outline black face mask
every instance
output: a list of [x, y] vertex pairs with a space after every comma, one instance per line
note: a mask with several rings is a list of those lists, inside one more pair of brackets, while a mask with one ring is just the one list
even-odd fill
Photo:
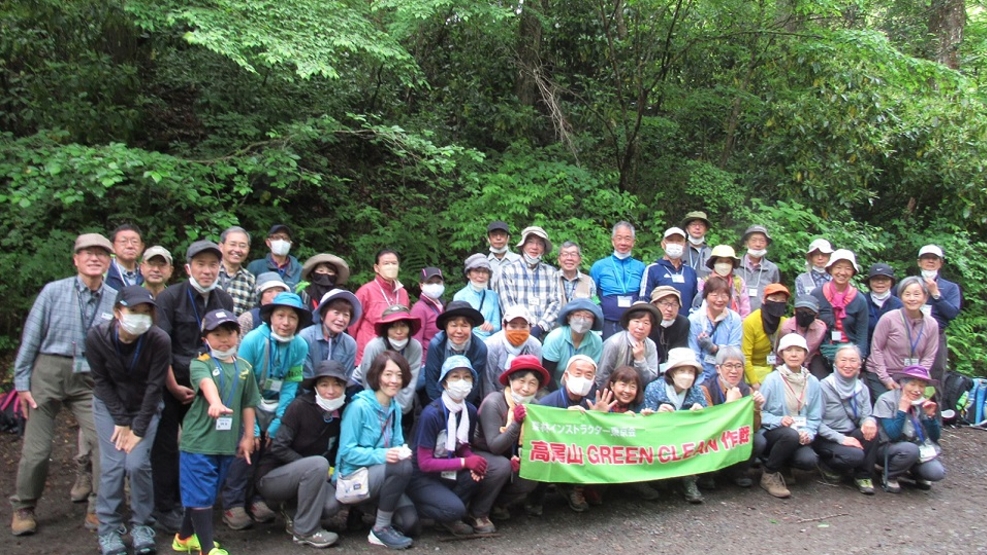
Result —
[[785, 314], [787, 303], [779, 301], [765, 301], [760, 308], [770, 316], [775, 318], [779, 318]]
[[798, 327], [805, 328], [809, 327], [816, 318], [816, 314], [809, 312], [805, 312], [797, 311], [795, 315], [796, 322]]
[[323, 287], [333, 287], [335, 284], [335, 277], [327, 274], [312, 274], [311, 279], [311, 283]]

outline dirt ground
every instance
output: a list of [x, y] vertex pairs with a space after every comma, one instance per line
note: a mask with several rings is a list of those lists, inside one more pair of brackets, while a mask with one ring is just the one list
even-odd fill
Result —
[[[815, 473], [798, 473], [791, 500], [776, 500], [756, 486], [748, 491], [729, 485], [706, 493], [705, 505], [688, 505], [673, 485], [658, 502], [637, 501], [615, 487], [606, 493], [605, 504], [578, 515], [569, 510], [562, 497], [549, 495], [542, 518], [531, 518], [516, 510], [511, 520], [500, 524], [498, 537], [456, 541], [428, 528], [412, 547], [418, 553], [472, 554], [479, 552], [525, 555], [552, 553], [605, 554], [609, 555], [682, 553], [939, 554], [987, 553], [987, 479], [987, 432], [970, 429], [948, 429], [942, 441], [948, 477], [928, 492], [907, 488], [899, 496], [878, 491], [874, 496], [859, 495], [851, 484], [827, 485]], [[54, 449], [46, 493], [37, 510], [39, 529], [37, 535], [21, 538], [10, 536], [0, 545], [0, 555], [65, 554], [97, 554], [96, 536], [83, 527], [85, 504], [70, 504], [69, 491], [74, 478], [75, 427], [64, 413]], [[279, 521], [239, 532], [228, 530], [219, 519], [217, 510], [217, 539], [234, 555], [266, 554], [275, 555], [316, 551], [293, 544]], [[7, 434], [0, 437], [0, 491], [6, 499], [11, 493], [20, 447], [18, 438]], [[339, 543], [329, 550], [364, 553], [383, 553], [385, 549], [368, 545], [365, 530], [348, 531], [342, 531]], [[171, 553], [170, 538], [158, 533], [159, 553]], [[0, 502], [0, 519], [6, 527], [11, 519], [9, 504]]]

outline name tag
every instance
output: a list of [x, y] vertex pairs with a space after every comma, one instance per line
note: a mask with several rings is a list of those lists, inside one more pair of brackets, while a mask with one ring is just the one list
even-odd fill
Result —
[[835, 342], [841, 342], [842, 340], [842, 332], [838, 331], [835, 331], [831, 332], [831, 340]]
[[90, 373], [91, 371], [90, 365], [84, 355], [85, 354], [78, 354], [73, 357], [73, 373]]
[[938, 456], [935, 446], [927, 441], [919, 446], [920, 453], [919, 462], [928, 462], [934, 459]]
[[685, 279], [683, 274], [674, 274], [670, 277], [673, 283], [678, 283], [683, 284], [685, 283]]
[[542, 303], [542, 297], [538, 296], [532, 296], [530, 301], [531, 305], [541, 305]]
[[807, 418], [802, 416], [794, 416], [793, 419], [793, 427], [797, 429], [801, 429], [806, 427], [807, 423]]
[[634, 297], [622, 295], [618, 296], [617, 303], [619, 308], [627, 308], [631, 306], [633, 298]]
[[440, 473], [440, 475], [442, 479], [456, 481], [457, 477], [457, 471], [445, 471]]
[[914, 366], [919, 364], [919, 358], [911, 358], [905, 357], [907, 358], [903, 358], [903, 366]]
[[716, 362], [716, 357], [713, 355], [708, 354], [704, 356], [704, 363], [709, 364], [715, 364]]
[[101, 320], [105, 321], [109, 321], [113, 319], [113, 317], [114, 317], [112, 313], [104, 312], [100, 315]]
[[758, 295], [758, 289], [756, 288], [749, 288], [748, 293], [749, 297], [757, 297]]
[[777, 364], [777, 358], [776, 354], [772, 353], [766, 356], [766, 364], [773, 366]]
[[267, 379], [264, 384], [264, 390], [267, 391], [280, 392], [282, 387], [283, 380]]
[[924, 305], [920, 308], [920, 309], [923, 314], [927, 316], [931, 316], [932, 306], [928, 304]]
[[216, 423], [215, 428], [218, 431], [227, 431], [232, 430], [233, 418], [229, 416], [223, 416], [216, 419]]

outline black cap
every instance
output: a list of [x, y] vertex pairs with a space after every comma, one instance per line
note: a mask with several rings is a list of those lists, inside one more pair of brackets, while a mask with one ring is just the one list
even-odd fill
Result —
[[213, 252], [218, 258], [222, 259], [222, 253], [217, 244], [211, 241], [205, 240], [194, 241], [188, 248], [186, 255], [186, 261], [189, 262], [196, 256], [204, 252]]
[[438, 277], [444, 279], [441, 269], [434, 267], [426, 267], [422, 269], [422, 276], [421, 281], [425, 282], [433, 277]]
[[202, 323], [202, 333], [204, 334], [214, 330], [225, 324], [233, 324], [239, 332], [240, 327], [239, 323], [233, 312], [225, 309], [219, 309], [208, 312], [205, 316]]
[[868, 281], [873, 278], [879, 276], [888, 277], [894, 281], [895, 277], [893, 269], [888, 264], [882, 263], [876, 263], [870, 267], [867, 279]]
[[125, 307], [131, 307], [143, 304], [148, 304], [155, 307], [156, 305], [153, 295], [148, 290], [141, 286], [135, 285], [123, 287], [118, 293], [114, 304]]
[[288, 236], [290, 240], [293, 237], [290, 229], [287, 225], [283, 224], [274, 224], [270, 229], [267, 235], [269, 237], [280, 231], [284, 231]]
[[509, 228], [508, 224], [502, 221], [493, 221], [488, 225], [487, 230], [488, 235], [492, 232], [498, 230], [505, 232], [505, 233], [510, 234]]
[[304, 378], [301, 384], [303, 389], [309, 390], [314, 389], [320, 377], [330, 377], [335, 378], [346, 384], [349, 379], [343, 366], [340, 362], [333, 360], [326, 360], [321, 362], [315, 367], [313, 376]]

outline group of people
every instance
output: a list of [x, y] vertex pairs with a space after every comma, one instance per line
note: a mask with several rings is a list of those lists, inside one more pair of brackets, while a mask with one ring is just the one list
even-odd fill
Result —
[[[109, 236], [81, 234], [73, 246], [76, 275], [45, 285], [27, 318], [13, 378], [27, 421], [12, 506], [14, 535], [36, 532], [35, 506], [44, 489], [56, 415], [64, 404], [79, 422], [80, 469], [72, 500], [90, 502], [85, 525], [96, 530], [102, 555], [124, 555], [128, 533], [134, 554], [155, 553], [154, 526], [174, 534], [172, 549], [224, 555], [212, 527], [213, 505], [221, 500], [224, 524], [236, 530], [283, 516], [286, 532], [299, 544], [325, 548], [339, 541], [322, 523], [346, 507], [352, 523], [372, 514], [369, 543], [396, 549], [409, 547], [424, 517], [455, 536], [493, 533], [515, 506], [540, 516], [547, 487], [519, 477], [525, 447], [521, 427], [531, 403], [566, 409], [649, 414], [708, 407], [752, 396], [755, 434], [751, 459], [714, 473], [680, 479], [686, 500], [699, 504], [717, 476], [750, 488], [752, 465], [762, 466], [760, 484], [771, 496], [789, 497], [790, 469], [818, 470], [829, 480], [852, 479], [860, 492], [873, 495], [876, 466], [885, 491], [900, 492], [900, 480], [926, 490], [946, 474], [939, 458], [940, 417], [933, 392], [947, 364], [945, 332], [961, 307], [960, 287], [939, 275], [945, 256], [935, 244], [919, 249], [920, 275], [900, 279], [887, 264], [872, 264], [860, 291], [852, 281], [860, 271], [854, 253], [817, 238], [806, 250], [807, 271], [795, 278], [795, 299], [767, 254], [772, 240], [767, 228], [754, 224], [742, 235], [743, 258], [731, 246], [705, 244], [711, 223], [703, 212], [692, 212], [662, 235], [663, 258], [648, 265], [632, 256], [636, 229], [625, 221], [612, 228], [613, 254], [583, 270], [580, 246], [572, 240], [559, 245], [556, 268], [546, 262], [554, 247], [543, 227], [527, 226], [512, 253], [509, 225], [498, 221], [487, 226], [488, 253], [472, 254], [462, 264], [466, 285], [445, 301], [446, 274], [434, 266], [420, 269], [414, 305], [400, 279], [400, 254], [387, 248], [376, 253], [373, 280], [350, 292], [350, 267], [340, 256], [322, 252], [301, 263], [290, 254], [293, 238], [288, 225], [272, 225], [265, 239], [269, 254], [246, 265], [251, 236], [240, 226], [223, 230], [219, 243], [197, 240], [185, 251], [185, 278], [171, 283], [174, 259], [166, 247], [145, 247], [139, 228], [123, 224]], [[575, 512], [602, 502], [605, 487], [556, 485]], [[659, 496], [652, 483], [624, 485], [643, 500]], [[129, 501], [129, 529], [122, 513]]]

